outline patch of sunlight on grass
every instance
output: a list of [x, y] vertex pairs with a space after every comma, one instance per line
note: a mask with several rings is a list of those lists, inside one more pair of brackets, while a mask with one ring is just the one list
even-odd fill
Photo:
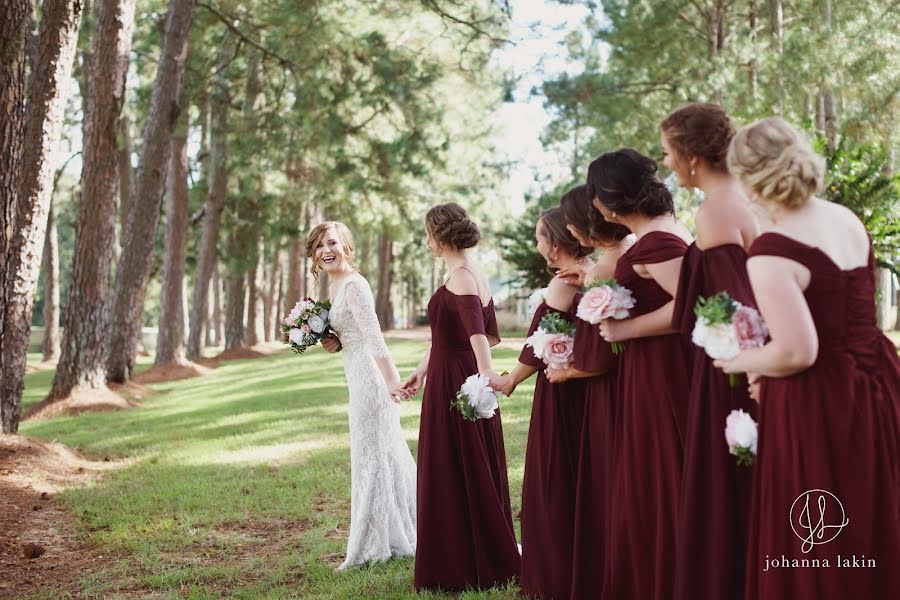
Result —
[[257, 445], [227, 452], [218, 452], [202, 460], [184, 461], [188, 464], [222, 464], [257, 463], [272, 464], [289, 463], [298, 464], [307, 459], [310, 451], [328, 448], [349, 448], [349, 442], [342, 436], [327, 436], [313, 440], [267, 445]]

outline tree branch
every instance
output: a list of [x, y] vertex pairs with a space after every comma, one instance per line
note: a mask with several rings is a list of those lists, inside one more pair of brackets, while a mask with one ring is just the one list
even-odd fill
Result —
[[482, 36], [498, 44], [505, 44], [516, 45], [510, 39], [496, 37], [481, 27], [485, 23], [489, 23], [490, 19], [474, 20], [467, 20], [449, 13], [439, 6], [437, 0], [422, 0], [424, 5], [440, 16], [441, 18], [466, 27], [472, 30], [478, 36]]
[[198, 2], [197, 5], [206, 9], [219, 19], [223, 24], [245, 43], [259, 50], [266, 56], [273, 58], [283, 67], [293, 70], [300, 68], [292, 61], [265, 47], [245, 34], [237, 28], [234, 24], [235, 19], [225, 14], [215, 7], [204, 2]]

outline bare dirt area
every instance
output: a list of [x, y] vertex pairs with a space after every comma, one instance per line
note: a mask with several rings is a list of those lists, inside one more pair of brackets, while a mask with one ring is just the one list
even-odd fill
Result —
[[86, 412], [122, 410], [140, 406], [140, 400], [153, 393], [150, 389], [136, 382], [130, 382], [122, 385], [112, 384], [107, 387], [98, 389], [75, 389], [68, 397], [52, 401], [46, 399], [30, 408], [23, 416], [23, 420], [41, 420], [59, 416], [72, 416]]
[[101, 473], [124, 465], [122, 461], [93, 461], [85, 459], [65, 446], [16, 435], [0, 435], [0, 529], [5, 533], [0, 539], [0, 570], [4, 575], [0, 580], [0, 599], [18, 598], [39, 592], [62, 598], [78, 594], [80, 578], [100, 569], [112, 560], [77, 535], [77, 519], [54, 498], [54, 494], [68, 486], [85, 485], [99, 477]]
[[214, 367], [187, 361], [157, 367], [154, 367], [146, 371], [139, 373], [133, 378], [133, 382], [140, 384], [150, 384], [163, 383], [196, 377], [208, 374], [212, 372]]

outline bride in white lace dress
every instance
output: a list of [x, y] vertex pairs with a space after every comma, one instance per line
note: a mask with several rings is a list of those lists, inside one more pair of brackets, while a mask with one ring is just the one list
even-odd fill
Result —
[[337, 569], [341, 570], [354, 565], [385, 560], [393, 556], [414, 555], [416, 546], [416, 466], [401, 430], [398, 401], [405, 396], [397, 369], [386, 346], [376, 314], [373, 297], [367, 280], [356, 271], [352, 261], [354, 248], [350, 231], [340, 222], [327, 222], [315, 227], [310, 234], [307, 252], [313, 259], [313, 273], [323, 270], [330, 275], [332, 307], [329, 318], [337, 339], [331, 336], [322, 343], [330, 352], [342, 348], [345, 373], [349, 390], [349, 420], [351, 455], [351, 523], [345, 561]]

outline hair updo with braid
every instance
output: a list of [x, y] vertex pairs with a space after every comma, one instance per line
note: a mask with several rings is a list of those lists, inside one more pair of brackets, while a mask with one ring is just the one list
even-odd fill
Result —
[[451, 202], [432, 207], [427, 213], [425, 219], [428, 232], [435, 241], [449, 248], [460, 250], [476, 246], [481, 238], [479, 227], [459, 204]]
[[654, 160], [629, 148], [604, 153], [589, 165], [587, 182], [592, 198], [598, 198], [600, 202], [610, 210], [620, 215], [638, 214], [649, 217], [674, 214], [674, 203], [668, 188], [656, 177], [657, 165]]
[[660, 125], [661, 130], [671, 147], [685, 160], [695, 157], [703, 158], [715, 171], [727, 171], [726, 158], [729, 144], [734, 135], [735, 131], [730, 119], [724, 109], [716, 104], [700, 103], [691, 103], [671, 112]]
[[777, 117], [770, 117], [753, 123], [739, 130], [732, 140], [728, 151], [728, 168], [744, 186], [765, 202], [796, 209], [822, 189], [825, 171], [825, 160], [814, 151], [808, 139], [782, 119]]

